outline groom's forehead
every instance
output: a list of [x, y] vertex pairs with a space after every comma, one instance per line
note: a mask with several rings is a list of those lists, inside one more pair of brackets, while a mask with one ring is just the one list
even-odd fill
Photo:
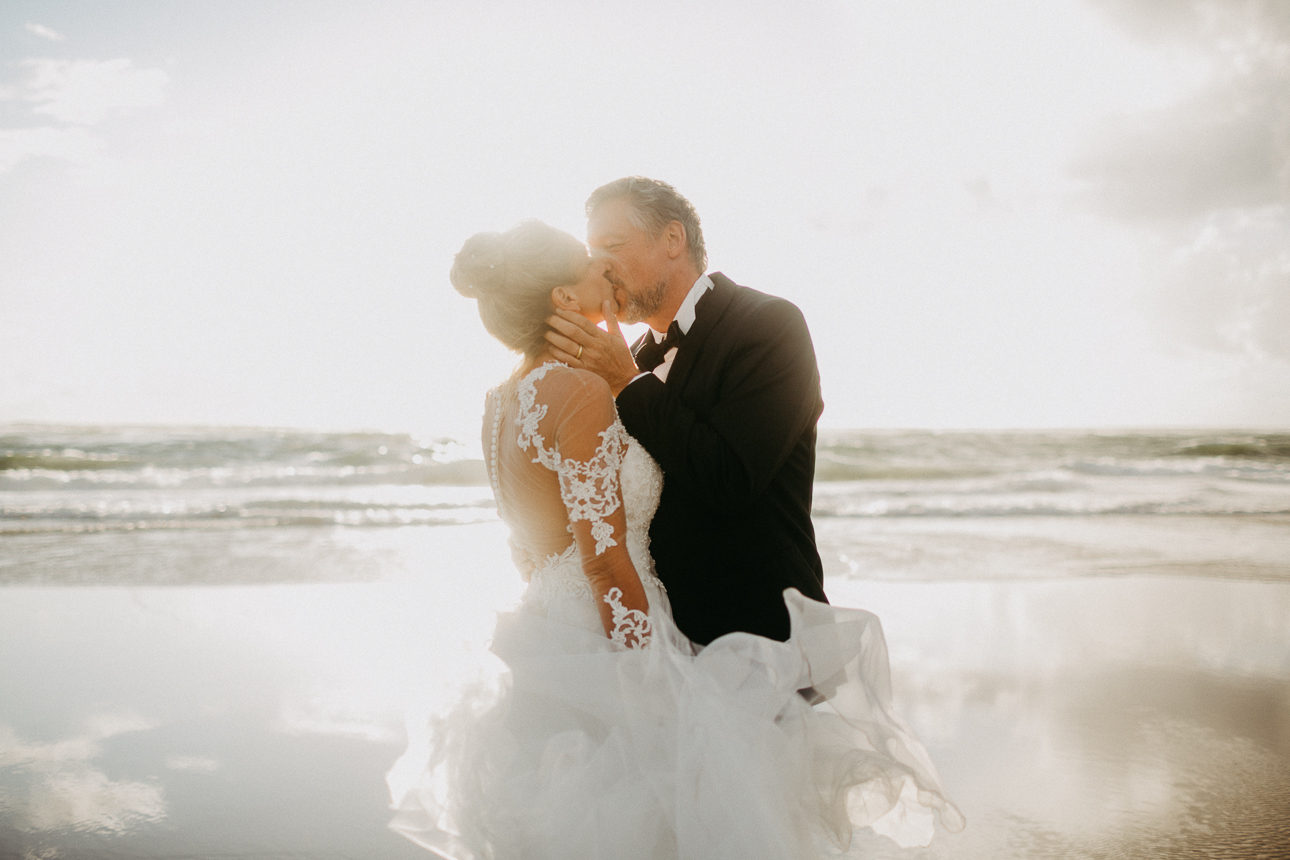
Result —
[[594, 245], [614, 240], [626, 240], [639, 231], [630, 218], [630, 203], [625, 197], [604, 202], [591, 213], [588, 219], [587, 233], [588, 243]]
[[587, 235], [587, 241], [588, 245], [593, 247], [602, 246], [611, 243], [624, 241], [627, 237], [625, 233], [611, 229], [606, 229], [597, 225], [595, 221], [589, 221]]

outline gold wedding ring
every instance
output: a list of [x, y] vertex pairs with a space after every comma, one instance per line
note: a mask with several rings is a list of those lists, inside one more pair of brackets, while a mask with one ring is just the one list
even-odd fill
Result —
[[577, 352], [576, 359], [580, 360], [583, 352], [583, 345], [579, 345], [578, 354]]

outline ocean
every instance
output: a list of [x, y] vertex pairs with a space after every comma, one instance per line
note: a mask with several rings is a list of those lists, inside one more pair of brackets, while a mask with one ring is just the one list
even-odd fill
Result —
[[[497, 519], [477, 442], [386, 433], [204, 428], [84, 428], [21, 426], [0, 429], [0, 582], [85, 582], [86, 568], [68, 561], [85, 548], [92, 578], [105, 582], [254, 582], [361, 579], [386, 575], [371, 558], [355, 558], [346, 547], [381, 546], [395, 552], [402, 538], [374, 532], [469, 526]], [[909, 578], [1093, 573], [1155, 563], [1240, 571], [1241, 575], [1287, 576], [1287, 555], [1267, 519], [1290, 516], [1290, 434], [1241, 431], [823, 431], [818, 450], [814, 515], [827, 568], [856, 577]], [[185, 552], [180, 564], [141, 564], [131, 547], [154, 549], [171, 544], [209, 547], [211, 558]], [[104, 549], [125, 546], [120, 567], [103, 562]], [[348, 571], [329, 546], [354, 563]]]
[[[462, 688], [496, 676], [488, 641], [495, 613], [517, 601], [524, 584], [511, 566], [476, 441], [369, 432], [331, 433], [278, 429], [10, 426], [0, 431], [0, 857], [416, 857], [424, 855], [388, 831], [386, 773], [405, 748], [406, 730], [451, 704]], [[873, 833], [860, 833], [847, 856], [948, 858], [1272, 856], [1290, 842], [1290, 433], [1237, 430], [1021, 431], [865, 431], [821, 431], [813, 513], [831, 601], [877, 612], [889, 643], [896, 705], [917, 731], [970, 824], [962, 834], [939, 833], [930, 849], [907, 856]]]

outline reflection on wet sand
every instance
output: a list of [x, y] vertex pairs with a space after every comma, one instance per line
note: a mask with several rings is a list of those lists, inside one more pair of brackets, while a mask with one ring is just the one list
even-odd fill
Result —
[[892, 650], [898, 699], [923, 738], [970, 822], [963, 834], [943, 834], [929, 849], [909, 855], [874, 837], [858, 838], [855, 856], [952, 858], [1049, 857], [1273, 856], [1290, 842], [1290, 585], [1156, 577], [1024, 582], [890, 583], [835, 581], [831, 592], [836, 602], [862, 602], [882, 616]]
[[[853, 850], [855, 856], [953, 858], [1038, 857], [1271, 857], [1290, 844], [1290, 685], [1279, 681], [1220, 678], [1201, 671], [1133, 669], [1095, 673], [1058, 673], [1041, 682], [1018, 683], [1016, 679], [978, 678], [948, 723], [944, 713], [932, 714], [944, 732], [928, 743], [951, 790], [957, 791], [971, 824], [963, 834], [941, 834], [930, 848], [909, 855], [876, 838], [861, 836]], [[922, 702], [918, 713], [929, 717], [927, 703]]]
[[[425, 857], [388, 831], [384, 773], [402, 751], [405, 714], [428, 711], [494, 665], [485, 648], [493, 611], [519, 594], [498, 528], [480, 526], [415, 535], [396, 571], [376, 581], [227, 587], [11, 587], [3, 590], [0, 611], [0, 857], [296, 856]], [[827, 584], [833, 602], [870, 608], [882, 618], [891, 649], [898, 704], [924, 740], [970, 824], [963, 834], [939, 833], [930, 849], [904, 852], [873, 834], [858, 834], [849, 856], [925, 858], [1274, 856], [1290, 842], [1290, 583], [1159, 576], [897, 582], [834, 577]]]
[[10, 726], [0, 725], [0, 773], [4, 774], [0, 814], [8, 827], [27, 833], [77, 831], [124, 834], [145, 824], [159, 821], [166, 816], [166, 805], [158, 785], [147, 781], [109, 779], [93, 762], [102, 754], [99, 742], [116, 734], [153, 728], [145, 722], [132, 723], [128, 718], [107, 721], [118, 725], [53, 742], [31, 742], [19, 738]]

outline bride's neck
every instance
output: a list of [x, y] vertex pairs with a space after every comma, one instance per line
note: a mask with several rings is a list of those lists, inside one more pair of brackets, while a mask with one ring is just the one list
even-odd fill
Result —
[[533, 357], [526, 357], [520, 368], [520, 376], [525, 375], [540, 366], [549, 362], [558, 361], [552, 354], [549, 349], [545, 349]]

